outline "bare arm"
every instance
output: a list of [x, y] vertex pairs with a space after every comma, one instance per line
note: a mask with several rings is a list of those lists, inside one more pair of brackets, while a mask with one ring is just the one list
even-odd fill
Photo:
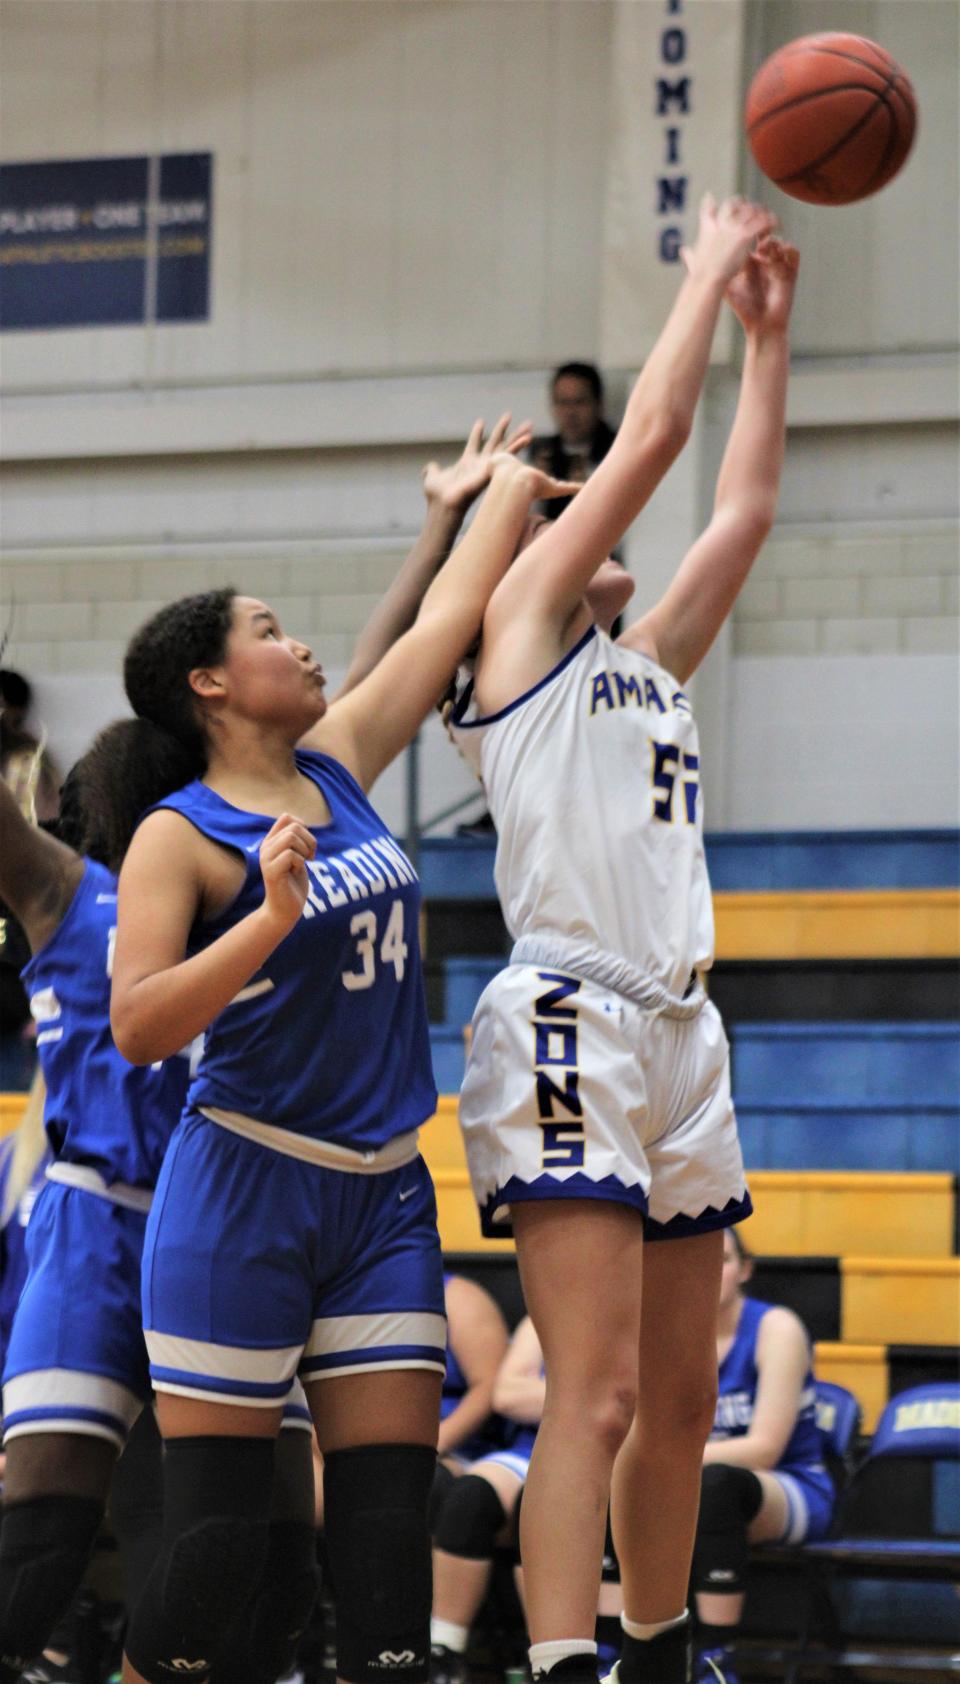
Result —
[[[755, 240], [769, 231], [775, 219], [762, 208], [734, 199], [717, 208], [709, 197], [703, 202], [697, 243], [687, 256], [688, 272], [666, 324], [634, 388], [615, 441], [575, 502], [534, 540], [492, 598], [485, 620], [482, 672], [477, 681], [486, 708], [499, 706], [550, 668], [562, 650], [557, 646], [592, 576], [646, 502], [687, 440], [708, 364], [711, 345], [725, 287], [743, 263]], [[501, 663], [495, 643], [502, 637], [505, 645]]]
[[790, 1310], [778, 1307], [768, 1311], [761, 1323], [757, 1343], [758, 1386], [751, 1427], [744, 1436], [709, 1441], [704, 1450], [704, 1464], [717, 1462], [759, 1470], [776, 1468], [795, 1428], [805, 1379], [810, 1363], [809, 1344], [804, 1326]]
[[459, 460], [446, 469], [431, 461], [422, 473], [427, 512], [422, 532], [359, 636], [345, 680], [334, 701], [340, 699], [368, 675], [394, 643], [412, 626], [430, 583], [449, 556], [470, 507], [489, 482], [494, 457], [502, 448], [516, 455], [530, 443], [531, 427], [525, 422], [507, 439], [510, 415], [505, 412], [484, 442], [484, 422], [478, 419], [472, 427]]
[[624, 641], [649, 653], [683, 683], [697, 669], [729, 613], [774, 520], [784, 456], [786, 398], [789, 368], [788, 324], [800, 257], [795, 247], [770, 240], [763, 243], [727, 293], [746, 329], [746, 349], [737, 411], [720, 470], [711, 522], [686, 556], [660, 603], [624, 635]]
[[528, 1316], [518, 1325], [496, 1380], [493, 1396], [494, 1409], [516, 1422], [539, 1424], [543, 1411], [545, 1396], [545, 1382], [542, 1372], [542, 1350], [532, 1322]]
[[458, 1404], [439, 1425], [438, 1452], [443, 1457], [484, 1424], [491, 1411], [495, 1378], [508, 1346], [507, 1327], [499, 1307], [486, 1291], [464, 1277], [452, 1277], [447, 1284], [445, 1295], [451, 1348], [468, 1383], [468, 1388]]
[[308, 829], [288, 814], [277, 819], [260, 846], [260, 861], [266, 890], [263, 903], [204, 950], [186, 959], [188, 935], [201, 909], [208, 886], [212, 846], [179, 814], [163, 810], [149, 815], [134, 835], [119, 878], [118, 921], [111, 996], [111, 1024], [117, 1048], [132, 1064], [146, 1064], [171, 1056], [201, 1034], [249, 981], [297, 921], [307, 895], [306, 860], [314, 856], [316, 844]]
[[470, 530], [429, 587], [415, 625], [397, 641], [369, 675], [347, 695], [332, 705], [318, 725], [304, 740], [306, 745], [333, 754], [352, 771], [364, 788], [370, 788], [383, 769], [409, 743], [477, 635], [489, 597], [511, 562], [533, 501], [544, 496], [568, 495], [577, 489], [501, 452], [495, 462], [491, 481]]
[[83, 875], [83, 862], [73, 850], [33, 825], [23, 816], [8, 785], [0, 778], [0, 897], [23, 926], [32, 951], [36, 952], [47, 942], [65, 915]]

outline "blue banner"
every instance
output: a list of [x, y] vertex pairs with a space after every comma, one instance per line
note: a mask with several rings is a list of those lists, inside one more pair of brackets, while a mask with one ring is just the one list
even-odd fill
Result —
[[0, 330], [201, 321], [209, 317], [209, 269], [212, 223], [212, 153], [183, 153], [156, 157], [106, 158], [0, 165]]

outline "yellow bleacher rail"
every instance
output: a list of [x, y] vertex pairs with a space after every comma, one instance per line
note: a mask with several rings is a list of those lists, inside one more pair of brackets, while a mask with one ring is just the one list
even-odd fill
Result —
[[960, 1258], [902, 1258], [846, 1257], [841, 1259], [841, 1328], [843, 1342], [868, 1343], [881, 1339], [890, 1344], [954, 1346], [960, 1343]]
[[776, 959], [789, 960], [847, 958], [880, 959], [952, 958], [960, 955], [960, 891], [949, 889], [898, 889], [894, 890], [719, 892], [714, 895], [717, 957], [722, 960]]
[[849, 1344], [841, 1342], [819, 1341], [814, 1346], [814, 1369], [818, 1379], [840, 1385], [853, 1393], [861, 1407], [863, 1431], [872, 1433], [889, 1396], [889, 1372], [886, 1346], [878, 1344]]
[[924, 1173], [812, 1171], [749, 1171], [749, 1183], [756, 1211], [740, 1228], [746, 1244], [758, 1254], [776, 1255], [906, 1257], [951, 1257], [954, 1239], [954, 1179], [949, 1173]]

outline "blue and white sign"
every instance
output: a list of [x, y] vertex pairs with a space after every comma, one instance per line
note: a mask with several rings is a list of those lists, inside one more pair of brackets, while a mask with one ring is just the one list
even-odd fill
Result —
[[16, 163], [0, 166], [0, 330], [200, 321], [208, 319], [213, 159], [209, 152], [155, 156]]

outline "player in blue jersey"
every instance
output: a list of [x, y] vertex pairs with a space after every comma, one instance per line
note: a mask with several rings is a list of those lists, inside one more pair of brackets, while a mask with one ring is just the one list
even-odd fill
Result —
[[[701, 981], [713, 958], [713, 918], [704, 849], [699, 747], [687, 684], [725, 622], [773, 521], [784, 452], [790, 314], [798, 265], [796, 250], [771, 238], [774, 217], [738, 198], [718, 206], [707, 196], [674, 309], [632, 392], [618, 436], [575, 502], [552, 524], [543, 525], [490, 599], [472, 685], [450, 716], [453, 737], [481, 776], [498, 835], [496, 884], [514, 943], [510, 964], [488, 986], [478, 1004], [459, 1113], [475, 1192], [486, 1231], [511, 1218], [526, 1301], [544, 1349], [548, 1397], [522, 1506], [521, 1537], [533, 1677], [568, 1684], [596, 1684], [595, 1622], [609, 1493], [624, 1596], [619, 1684], [686, 1684], [691, 1669], [687, 1592], [704, 1444], [714, 1414], [715, 1320], [722, 1252], [720, 1231], [750, 1211], [732, 1104], [726, 1035]], [[685, 444], [725, 295], [746, 330], [739, 400], [720, 468], [712, 516], [661, 599], [614, 639], [610, 630], [634, 583], [605, 559]]]
[[427, 1676], [431, 1576], [426, 1511], [433, 1474], [445, 1339], [441, 1265], [431, 1182], [417, 1151], [416, 1131], [435, 1106], [419, 955], [417, 875], [364, 793], [417, 730], [478, 630], [489, 595], [506, 568], [535, 498], [557, 494], [541, 473], [500, 452], [472, 529], [428, 590], [415, 624], [355, 688], [326, 707], [323, 676], [307, 645], [284, 632], [266, 604], [225, 590], [185, 599], [160, 612], [132, 639], [125, 665], [126, 692], [143, 724], [143, 755], [172, 736], [194, 760], [195, 781], [162, 798], [134, 835], [121, 875], [112, 1018], [117, 1045], [136, 1064], [152, 1063], [204, 1032], [204, 1054], [161, 1174], [143, 1258], [144, 1323], [166, 1448], [164, 1548], [128, 1630], [125, 1678], [158, 1684], [178, 1671], [203, 1684], [218, 1645], [261, 1571], [273, 1452], [283, 1396], [297, 1372], [308, 1387], [324, 1461], [325, 1527], [336, 1595], [340, 1676], [357, 1684], [391, 1673], [412, 1683]]
[[[187, 1061], [175, 1057], [150, 1070], [133, 1069], [116, 1051], [108, 1028], [109, 985], [116, 917], [116, 870], [137, 819], [161, 783], [170, 788], [189, 779], [194, 763], [171, 737], [150, 765], [142, 759], [135, 722], [125, 722], [102, 736], [67, 781], [61, 841], [32, 829], [0, 789], [3, 850], [0, 856], [0, 890], [21, 913], [35, 952], [25, 974], [38, 1023], [40, 1056], [51, 1088], [46, 1124], [56, 1156], [31, 1243], [31, 1275], [8, 1359], [6, 1399], [9, 1472], [6, 1518], [0, 1538], [0, 1681], [17, 1677], [24, 1658], [38, 1650], [83, 1572], [118, 1451], [150, 1388], [140, 1315], [140, 1265], [145, 1217], [164, 1151], [186, 1094]], [[267, 1564], [242, 1629], [218, 1658], [217, 1680], [269, 1684], [292, 1637], [291, 1602], [309, 1600], [313, 1585], [309, 1442], [310, 1418], [301, 1394], [285, 1403], [283, 1446], [276, 1465]], [[482, 422], [475, 425], [457, 464], [425, 469], [426, 521], [419, 540], [359, 640], [344, 688], [353, 686], [413, 619], [427, 583], [448, 552], [467, 508], [489, 478], [492, 460], [501, 447], [517, 452], [526, 443], [530, 429], [521, 427], [505, 445], [509, 417], [504, 415], [484, 443]], [[148, 1560], [150, 1540], [133, 1534], [133, 1521], [125, 1530], [126, 1559]], [[124, 1513], [137, 1507], [118, 1489]]]
[[835, 1495], [833, 1482], [824, 1463], [822, 1437], [816, 1421], [816, 1398], [807, 1330], [792, 1311], [745, 1296], [745, 1288], [752, 1274], [752, 1259], [735, 1228], [725, 1232], [718, 1329], [719, 1394], [714, 1427], [704, 1452], [700, 1507], [693, 1567], [701, 1654], [698, 1684], [716, 1684], [718, 1673], [729, 1684], [736, 1684], [731, 1662], [743, 1604], [748, 1545], [757, 1542], [796, 1542], [824, 1537], [831, 1521]]

